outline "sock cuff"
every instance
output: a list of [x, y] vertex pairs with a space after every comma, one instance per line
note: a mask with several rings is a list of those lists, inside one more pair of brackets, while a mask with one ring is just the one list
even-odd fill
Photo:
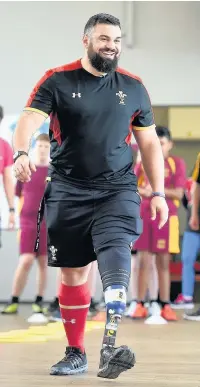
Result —
[[69, 306], [78, 305], [83, 305], [90, 304], [90, 299], [91, 299], [89, 287], [87, 281], [86, 283], [81, 285], [75, 286], [69, 286], [62, 283], [61, 282], [59, 297], [59, 303], [65, 305]]
[[12, 296], [11, 303], [19, 303], [19, 297], [15, 296]]
[[40, 295], [36, 296], [35, 301], [35, 303], [38, 303], [43, 301], [43, 296], [38, 296]]

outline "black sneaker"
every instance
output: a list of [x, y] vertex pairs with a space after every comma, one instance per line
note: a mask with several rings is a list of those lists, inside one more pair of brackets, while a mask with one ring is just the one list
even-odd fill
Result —
[[58, 308], [54, 310], [49, 317], [49, 322], [61, 322], [62, 320], [61, 314], [60, 312], [60, 308]]
[[107, 346], [102, 349], [101, 350], [101, 356], [100, 360], [99, 371], [97, 375], [99, 377], [111, 379], [114, 379], [118, 377], [121, 372], [125, 371], [134, 367], [136, 360], [135, 362], [135, 357], [131, 349], [126, 346], [120, 346], [119, 348], [109, 347], [111, 346]]
[[54, 300], [49, 304], [48, 309], [48, 313], [51, 314], [56, 311], [59, 307], [59, 304], [56, 298], [55, 300]]
[[200, 307], [196, 312], [190, 313], [185, 313], [183, 316], [184, 319], [192, 321], [200, 321]]
[[80, 349], [75, 347], [66, 347], [65, 356], [63, 359], [56, 364], [52, 366], [50, 371], [50, 375], [73, 375], [83, 373], [87, 371], [88, 369], [88, 365], [86, 355], [85, 353], [82, 353]]
[[89, 317], [96, 315], [99, 311], [98, 304], [99, 303], [95, 302], [92, 298], [91, 301], [88, 313], [88, 317]]

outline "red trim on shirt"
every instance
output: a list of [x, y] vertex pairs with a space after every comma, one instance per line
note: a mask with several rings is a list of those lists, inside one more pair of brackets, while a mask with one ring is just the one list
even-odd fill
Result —
[[57, 142], [59, 146], [60, 146], [62, 142], [61, 138], [61, 134], [60, 125], [56, 112], [55, 114], [51, 114], [50, 117], [50, 124], [49, 129], [53, 132], [53, 136], [54, 138]]
[[140, 77], [137, 76], [129, 72], [124, 69], [120, 68], [118, 68], [115, 70], [121, 74], [126, 75], [132, 78], [137, 80], [142, 83], [143, 83]]
[[38, 81], [31, 94], [26, 105], [26, 107], [30, 107], [31, 104], [40, 86], [50, 77], [56, 72], [69, 71], [78, 70], [76, 69], [82, 68], [81, 60], [80, 59], [76, 61], [69, 64], [65, 64], [65, 65], [54, 68], [47, 71], [46, 72], [42, 78]]
[[136, 116], [140, 114], [141, 111], [137, 111], [139, 112], [135, 112], [131, 117], [129, 127], [129, 133], [125, 139], [125, 142], [129, 145], [131, 143], [132, 133], [133, 125], [133, 121]]

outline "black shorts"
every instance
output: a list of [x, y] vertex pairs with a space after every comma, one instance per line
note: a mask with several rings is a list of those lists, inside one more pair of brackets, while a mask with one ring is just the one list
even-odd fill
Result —
[[45, 201], [45, 208], [48, 237], [48, 265], [56, 267], [82, 267], [97, 259], [99, 249], [117, 246], [129, 246], [137, 240], [142, 231], [142, 221], [140, 217], [140, 197], [138, 193], [130, 189], [117, 190], [97, 189], [74, 185], [70, 182], [56, 177], [52, 177], [50, 183], [48, 181], [44, 197]]

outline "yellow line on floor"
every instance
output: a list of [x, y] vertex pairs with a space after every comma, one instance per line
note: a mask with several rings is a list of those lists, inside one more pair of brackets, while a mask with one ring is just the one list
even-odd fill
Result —
[[[0, 332], [0, 343], [18, 343], [45, 342], [55, 340], [60, 340], [65, 338], [65, 333], [63, 327], [63, 325], [60, 321], [55, 323], [51, 323], [44, 326], [31, 326], [26, 329], [17, 330], [13, 330], [6, 332]], [[86, 326], [86, 332], [92, 331], [96, 329], [102, 329], [105, 325], [103, 322], [87, 321]]]

